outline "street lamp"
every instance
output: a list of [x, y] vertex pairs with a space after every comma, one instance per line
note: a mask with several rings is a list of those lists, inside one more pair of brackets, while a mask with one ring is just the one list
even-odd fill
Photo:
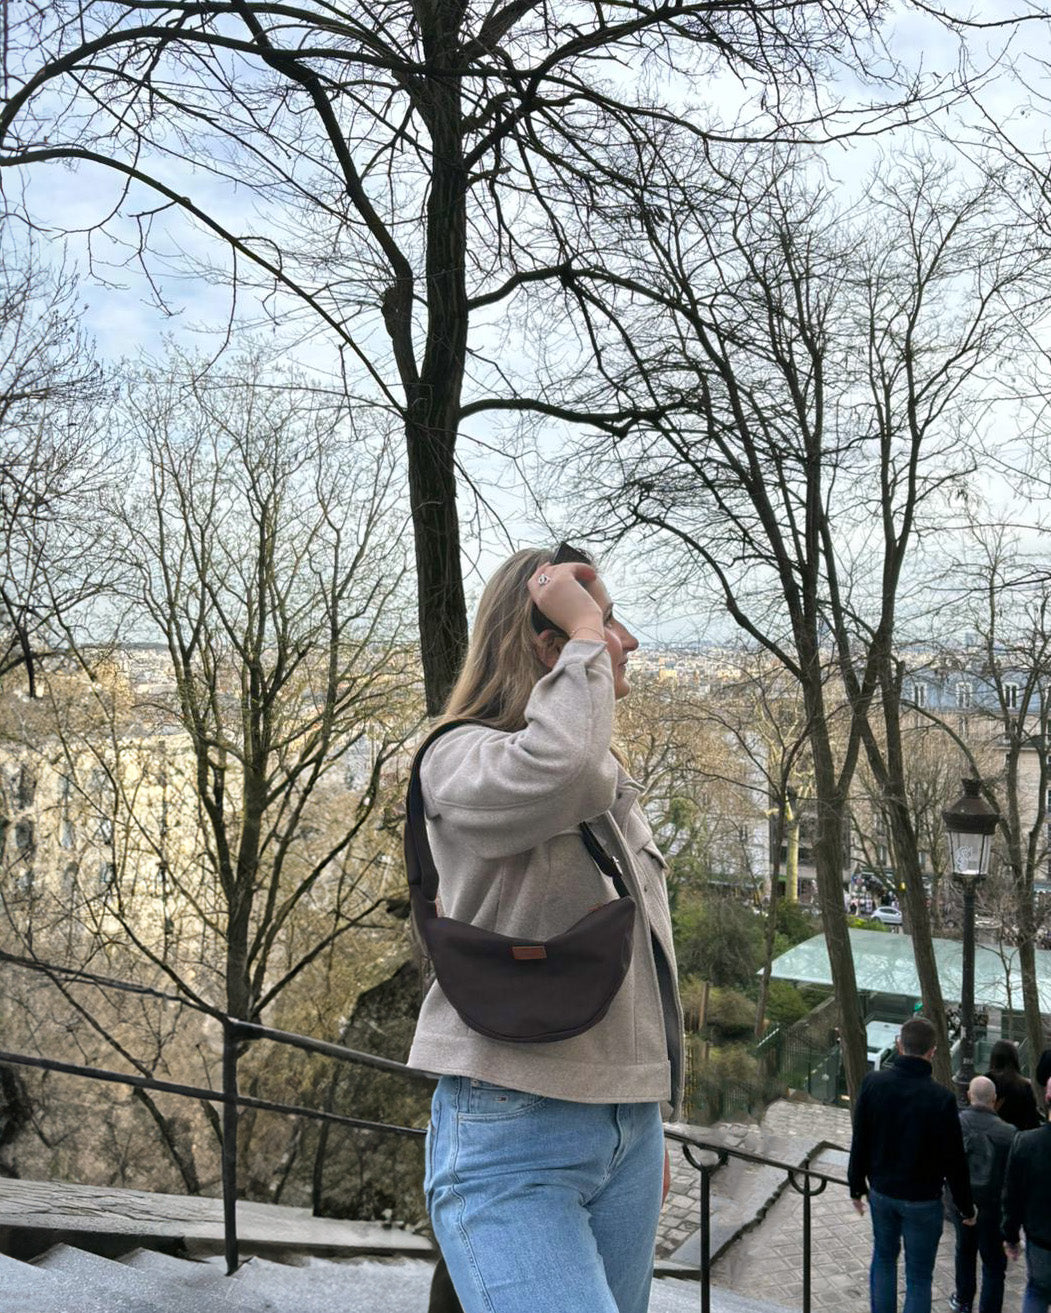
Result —
[[989, 872], [992, 839], [1000, 814], [981, 797], [981, 781], [976, 778], [963, 778], [964, 795], [942, 813], [949, 840], [953, 879], [963, 892], [963, 949], [961, 995], [961, 1031], [960, 1064], [955, 1080], [962, 1100], [966, 1097], [966, 1089], [974, 1075], [974, 973], [975, 951], [975, 904], [977, 887]]

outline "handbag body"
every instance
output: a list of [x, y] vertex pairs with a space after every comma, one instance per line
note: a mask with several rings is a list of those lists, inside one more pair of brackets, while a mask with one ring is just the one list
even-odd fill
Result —
[[486, 722], [460, 719], [440, 726], [424, 742], [415, 755], [408, 788], [405, 833], [405, 858], [413, 922], [432, 962], [441, 989], [464, 1023], [488, 1038], [515, 1043], [544, 1043], [570, 1038], [591, 1028], [605, 1016], [626, 976], [631, 962], [636, 903], [626, 889], [620, 869], [584, 821], [579, 826], [582, 842], [597, 865], [612, 881], [619, 897], [592, 910], [558, 935], [545, 940], [508, 936], [437, 914], [438, 874], [428, 840], [420, 774], [423, 754], [439, 736], [461, 726]]

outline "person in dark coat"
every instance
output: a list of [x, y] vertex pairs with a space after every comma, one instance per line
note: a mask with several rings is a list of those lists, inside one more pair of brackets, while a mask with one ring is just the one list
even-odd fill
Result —
[[899, 1056], [892, 1065], [865, 1075], [856, 1103], [848, 1175], [852, 1205], [863, 1216], [868, 1195], [873, 1231], [873, 1253], [870, 1271], [870, 1313], [895, 1313], [897, 1306], [897, 1262], [903, 1240], [905, 1249], [906, 1309], [909, 1313], [931, 1313], [933, 1268], [943, 1227], [942, 1189], [947, 1184], [964, 1226], [973, 1227], [977, 1221], [955, 1095], [931, 1078], [936, 1032], [930, 1020], [916, 1015], [903, 1025], [897, 1043]]
[[[1046, 1313], [1051, 1305], [1051, 1123], [1045, 1122], [1037, 1128], [1017, 1134], [1008, 1158], [1003, 1194], [1002, 1225], [1006, 1255], [1016, 1261], [1020, 1254], [1020, 1230], [1025, 1228], [1027, 1280], [1021, 1313]], [[1051, 1080], [1044, 1093], [1051, 1098]]]
[[1027, 1130], [1037, 1128], [1041, 1122], [1032, 1085], [1021, 1073], [1016, 1046], [1011, 1041], [1001, 1039], [994, 1044], [990, 1056], [990, 1068], [986, 1074], [996, 1086], [999, 1103], [997, 1109], [999, 1116], [1019, 1130]]
[[965, 1228], [953, 1209], [956, 1232], [955, 1270], [955, 1292], [950, 1298], [952, 1313], [971, 1313], [977, 1287], [976, 1270], [979, 1253], [982, 1261], [981, 1295], [977, 1313], [1002, 1313], [1006, 1260], [1001, 1229], [1000, 1204], [1007, 1160], [1017, 1130], [995, 1114], [996, 1087], [988, 1077], [976, 1076], [968, 1086], [969, 1107], [959, 1113], [974, 1202], [978, 1210], [977, 1225]]

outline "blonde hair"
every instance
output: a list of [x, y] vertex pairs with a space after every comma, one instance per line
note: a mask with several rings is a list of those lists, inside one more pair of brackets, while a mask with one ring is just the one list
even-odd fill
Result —
[[529, 548], [518, 551], [499, 566], [486, 585], [479, 603], [464, 664], [438, 723], [456, 719], [479, 719], [501, 730], [518, 730], [525, 725], [524, 711], [535, 682], [547, 671], [534, 644], [535, 633], [531, 623], [531, 600], [526, 586], [530, 576], [552, 555], [549, 550]]

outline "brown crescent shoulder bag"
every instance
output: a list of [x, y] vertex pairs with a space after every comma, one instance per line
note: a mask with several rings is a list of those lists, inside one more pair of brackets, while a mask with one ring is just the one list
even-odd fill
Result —
[[621, 871], [585, 822], [579, 825], [582, 841], [593, 860], [612, 881], [619, 897], [592, 910], [557, 937], [545, 940], [506, 936], [437, 913], [438, 874], [427, 837], [420, 771], [423, 755], [437, 738], [455, 728], [481, 721], [461, 720], [443, 724], [427, 738], [416, 753], [409, 782], [404, 843], [412, 915], [419, 936], [432, 961], [438, 984], [465, 1024], [489, 1038], [516, 1043], [546, 1043], [569, 1038], [590, 1029], [604, 1017], [624, 980], [631, 961], [636, 904], [626, 888]]

